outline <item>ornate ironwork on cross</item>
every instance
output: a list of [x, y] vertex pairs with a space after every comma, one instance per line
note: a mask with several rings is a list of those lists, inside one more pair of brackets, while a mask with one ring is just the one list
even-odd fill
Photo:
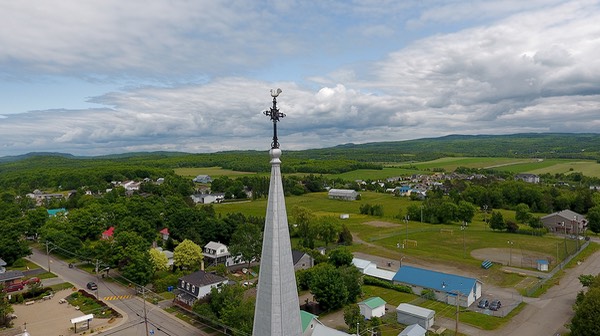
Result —
[[279, 148], [279, 145], [277, 135], [277, 122], [282, 118], [286, 116], [283, 112], [282, 114], [277, 107], [277, 103], [276, 98], [282, 91], [279, 87], [278, 89], [271, 89], [271, 95], [273, 98], [273, 105], [269, 110], [262, 112], [267, 116], [269, 116], [273, 123], [273, 140], [271, 146], [272, 149]]

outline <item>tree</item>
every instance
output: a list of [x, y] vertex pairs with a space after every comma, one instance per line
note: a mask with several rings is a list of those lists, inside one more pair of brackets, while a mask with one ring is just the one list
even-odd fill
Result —
[[530, 227], [534, 229], [539, 229], [543, 227], [543, 224], [540, 218], [541, 217], [534, 216], [530, 216], [527, 222]]
[[515, 218], [518, 222], [523, 223], [529, 222], [528, 221], [531, 216], [529, 207], [527, 204], [523, 203], [519, 203], [515, 208]]
[[349, 230], [345, 224], [343, 224], [340, 232], [338, 238], [338, 244], [347, 245], [347, 246], [352, 245], [353, 239], [351, 232]]
[[468, 222], [472, 222], [472, 220], [475, 215], [477, 208], [472, 203], [465, 201], [459, 201], [458, 206], [456, 214], [456, 219], [460, 221]]
[[342, 307], [347, 301], [348, 295], [348, 291], [344, 282], [336, 268], [330, 264], [326, 263], [322, 263], [314, 267], [310, 287], [310, 291], [323, 310], [328, 311]]
[[347, 266], [351, 265], [352, 263], [353, 256], [351, 252], [346, 248], [344, 247], [340, 247], [329, 252], [329, 263], [330, 263], [336, 267]]
[[200, 264], [203, 259], [202, 249], [196, 244], [190, 240], [186, 239], [176, 247], [175, 247], [173, 256], [174, 260], [174, 265], [178, 267], [190, 270], [196, 270], [200, 268]]
[[314, 227], [314, 216], [312, 213], [312, 211], [304, 207], [294, 206], [292, 210], [292, 214], [296, 225], [296, 231], [300, 239], [300, 244], [305, 247], [310, 248], [314, 248], [314, 242], [317, 233]]
[[588, 221], [588, 225], [590, 230], [596, 234], [600, 233], [600, 205], [597, 205], [589, 209], [587, 216], [586, 217]]
[[339, 266], [338, 271], [348, 291], [348, 296], [346, 302], [351, 303], [355, 302], [362, 294], [363, 276], [359, 269], [353, 265], [340, 267]]
[[153, 249], [155, 248], [149, 250], [149, 252], [150, 260], [153, 266], [154, 272], [165, 271], [168, 269], [168, 259], [166, 255], [157, 249]]
[[352, 304], [347, 306], [344, 308], [344, 320], [346, 324], [349, 328], [349, 332], [351, 333], [355, 333], [357, 324], [363, 322], [364, 319], [360, 312], [360, 307], [356, 304]]
[[570, 326], [572, 336], [595, 336], [600, 335], [600, 288], [590, 288], [588, 292], [584, 296], [583, 300], [576, 306], [575, 313]]
[[336, 218], [332, 216], [323, 216], [318, 218], [317, 225], [318, 236], [325, 244], [326, 247], [328, 244], [334, 242], [338, 236], [340, 231], [340, 227], [338, 222]]
[[262, 233], [259, 227], [252, 223], [245, 223], [238, 226], [231, 239], [229, 250], [233, 257], [241, 256], [242, 260], [246, 261], [249, 269], [252, 260], [259, 260], [261, 255], [262, 247]]
[[7, 318], [8, 315], [14, 312], [13, 308], [9, 301], [6, 297], [7, 295], [3, 290], [3, 286], [4, 285], [0, 284], [0, 326], [10, 327], [11, 325], [11, 319]]
[[144, 286], [150, 282], [153, 271], [153, 265], [147, 261], [151, 258], [150, 257], [148, 251], [132, 250], [127, 251], [127, 260], [125, 265], [120, 268], [122, 276], [139, 285]]
[[506, 224], [502, 215], [502, 213], [495, 211], [493, 211], [489, 222], [490, 228], [493, 230], [505, 230], [506, 228]]

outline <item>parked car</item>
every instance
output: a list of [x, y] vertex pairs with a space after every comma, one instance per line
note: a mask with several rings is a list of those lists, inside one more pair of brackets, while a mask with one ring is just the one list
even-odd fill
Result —
[[97, 290], [97, 288], [98, 288], [96, 283], [94, 282], [88, 282], [86, 286], [88, 288], [86, 289], [93, 290]]
[[481, 299], [478, 304], [478, 307], [483, 309], [488, 308], [489, 304], [489, 300], [487, 299]]
[[501, 302], [498, 300], [494, 300], [490, 303], [489, 308], [492, 310], [496, 311], [500, 309], [501, 307]]
[[33, 277], [28, 279], [24, 281], [23, 280], [23, 284], [27, 285], [28, 284], [39, 283], [41, 280], [37, 277]]
[[3, 290], [5, 292], [10, 292], [19, 291], [24, 289], [24, 283], [22, 282], [18, 282], [20, 283], [16, 283], [5, 285], [5, 286]]

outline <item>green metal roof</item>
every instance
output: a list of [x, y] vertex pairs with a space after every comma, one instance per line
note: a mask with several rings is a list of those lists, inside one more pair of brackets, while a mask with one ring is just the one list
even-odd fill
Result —
[[300, 310], [301, 320], [302, 328], [303, 332], [306, 330], [310, 323], [313, 319], [317, 318], [317, 316], [302, 310]]
[[360, 304], [364, 304], [368, 306], [369, 308], [373, 309], [381, 306], [386, 304], [386, 302], [382, 299], [379, 297], [371, 297], [359, 303]]

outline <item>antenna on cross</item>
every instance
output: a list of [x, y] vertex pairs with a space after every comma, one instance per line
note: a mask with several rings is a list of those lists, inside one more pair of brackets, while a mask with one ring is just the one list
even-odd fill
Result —
[[273, 123], [273, 140], [271, 146], [272, 150], [280, 147], [279, 146], [277, 135], [277, 122], [282, 118], [286, 116], [283, 112], [282, 114], [277, 107], [277, 103], [276, 99], [282, 91], [279, 87], [276, 89], [271, 89], [271, 95], [273, 98], [273, 105], [269, 110], [262, 112], [267, 116], [269, 116]]

